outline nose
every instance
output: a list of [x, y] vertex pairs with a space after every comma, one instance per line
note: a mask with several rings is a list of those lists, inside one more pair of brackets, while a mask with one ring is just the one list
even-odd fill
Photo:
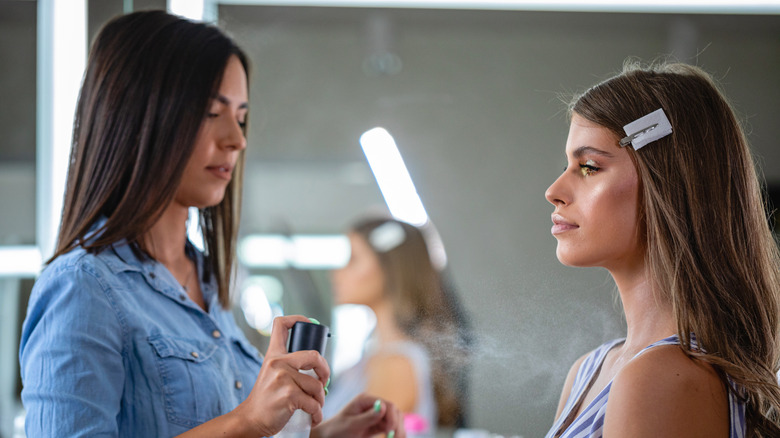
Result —
[[552, 204], [556, 206], [562, 205], [566, 205], [570, 203], [570, 195], [566, 189], [564, 178], [566, 174], [565, 170], [548, 188], [545, 193], [545, 198]]
[[224, 148], [237, 150], [239, 151], [244, 149], [247, 147], [247, 143], [243, 128], [241, 126], [236, 120], [228, 117], [223, 117], [224, 122], [222, 128], [222, 132], [220, 146]]

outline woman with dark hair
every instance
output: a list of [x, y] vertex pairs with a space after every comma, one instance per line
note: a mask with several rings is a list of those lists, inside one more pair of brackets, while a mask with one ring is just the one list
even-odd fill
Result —
[[568, 166], [545, 195], [554, 206], [552, 234], [558, 239], [557, 258], [567, 266], [602, 266], [610, 272], [619, 290], [628, 328], [626, 338], [608, 342], [575, 362], [564, 384], [556, 419], [547, 437], [780, 437], [780, 391], [776, 378], [780, 356], [780, 255], [769, 228], [758, 179], [746, 138], [729, 104], [709, 75], [697, 67], [681, 64], [666, 64], [644, 68], [628, 63], [622, 73], [591, 88], [573, 101], [566, 151]]
[[464, 314], [455, 295], [441, 284], [441, 274], [433, 264], [422, 230], [405, 222], [383, 218], [368, 218], [354, 224], [348, 233], [352, 254], [347, 265], [332, 274], [334, 298], [338, 304], [358, 304], [368, 306], [376, 316], [376, 327], [363, 357], [355, 366], [334, 378], [332, 393], [325, 404], [325, 416], [332, 414], [357, 393], [364, 391], [391, 401], [405, 414], [414, 414], [422, 418], [431, 433], [439, 426], [462, 426], [464, 422], [465, 376], [468, 360], [468, 329]]
[[[297, 408], [312, 414], [316, 437], [369, 436], [398, 429], [400, 415], [393, 405], [360, 395], [332, 421], [320, 424], [329, 371], [326, 361], [313, 350], [286, 354], [287, 329], [305, 317], [291, 316], [276, 319], [268, 351], [264, 359], [238, 329], [230, 311], [230, 288], [236, 263], [234, 253], [238, 227], [248, 105], [248, 61], [243, 52], [217, 28], [154, 10], [121, 16], [105, 24], [93, 44], [78, 103], [62, 221], [56, 250], [34, 287], [23, 328], [20, 351], [27, 435], [36, 437], [111, 436], [144, 437], [181, 436], [271, 436], [279, 431]], [[186, 225], [189, 207], [198, 207], [206, 248], [200, 252], [187, 240]], [[298, 369], [314, 369], [318, 378], [299, 373]]]

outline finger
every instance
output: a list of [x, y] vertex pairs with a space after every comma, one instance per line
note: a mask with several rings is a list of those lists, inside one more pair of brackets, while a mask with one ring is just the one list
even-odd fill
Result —
[[287, 353], [287, 348], [288, 330], [297, 322], [309, 322], [309, 319], [303, 316], [297, 315], [293, 315], [289, 316], [281, 316], [274, 319], [270, 338], [266, 356], [271, 356], [277, 354], [283, 354]]
[[316, 374], [321, 386], [324, 387], [330, 377], [330, 370], [327, 361], [317, 351], [311, 350], [303, 350], [296, 352], [287, 354], [284, 359], [294, 370], [313, 370]]
[[377, 433], [384, 432], [385, 428], [382, 427], [385, 413], [386, 413], [386, 405], [381, 400], [362, 394], [355, 399], [344, 409], [344, 413], [351, 417], [351, 421], [353, 425], [359, 426], [359, 428], [370, 432], [372, 436]]
[[[370, 410], [374, 411], [373, 410], [378, 399], [374, 396], [369, 395], [364, 393], [361, 393], [352, 400], [347, 406], [345, 410], [352, 414], [356, 414], [363, 413]], [[381, 411], [382, 406], [381, 399], [378, 406]], [[376, 413], [380, 413], [378, 410]]]
[[324, 418], [324, 414], [322, 412], [322, 407], [320, 407], [320, 408], [316, 413], [312, 413], [311, 415], [312, 427], [316, 426], [322, 422]]
[[315, 399], [301, 392], [297, 392], [295, 395], [291, 395], [290, 398], [296, 409], [300, 409], [311, 415], [313, 423], [317, 418], [317, 422], [322, 421], [323, 414], [322, 413], [322, 405]]
[[405, 429], [403, 425], [403, 414], [393, 403], [382, 400], [377, 400], [382, 406], [377, 412], [375, 409], [375, 413], [378, 418], [376, 423], [370, 428], [370, 432], [375, 434], [382, 433], [389, 434], [392, 432], [394, 437], [401, 438], [405, 437]]
[[387, 412], [385, 416], [386, 434], [393, 430], [395, 438], [405, 438], [405, 428], [403, 425], [403, 415], [399, 409], [391, 403], [388, 402]]
[[399, 410], [390, 402], [386, 402], [387, 404], [387, 409], [385, 415], [385, 421], [391, 429], [395, 428], [401, 424], [403, 420], [402, 416]]
[[313, 398], [322, 406], [325, 401], [325, 393], [324, 388], [320, 380], [316, 378], [306, 374], [295, 372], [291, 375], [295, 383], [304, 393]]

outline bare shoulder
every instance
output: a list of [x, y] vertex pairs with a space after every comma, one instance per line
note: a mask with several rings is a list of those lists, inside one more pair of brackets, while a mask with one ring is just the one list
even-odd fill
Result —
[[729, 437], [729, 412], [726, 388], [719, 376], [711, 366], [703, 362], [689, 357], [677, 346], [658, 346], [646, 352], [625, 365], [615, 377], [610, 392], [604, 426], [604, 437], [626, 436], [637, 437], [677, 436], [696, 437]]
[[416, 404], [417, 392], [417, 380], [413, 364], [406, 356], [399, 354], [380, 354], [372, 357], [368, 362], [366, 370], [367, 374], [367, 384], [366, 391], [370, 394], [384, 398], [392, 402], [404, 412], [412, 412]]
[[389, 353], [373, 355], [369, 360], [367, 364], [370, 373], [379, 373], [382, 375], [389, 376], [400, 375], [406, 377], [414, 376], [414, 369], [410, 359], [401, 354]]

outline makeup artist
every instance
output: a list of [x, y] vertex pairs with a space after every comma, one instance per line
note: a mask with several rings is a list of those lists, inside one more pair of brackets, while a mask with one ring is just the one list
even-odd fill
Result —
[[[330, 368], [318, 353], [309, 351], [285, 354], [287, 329], [306, 318], [294, 316], [276, 318], [268, 351], [264, 357], [243, 337], [230, 312], [230, 290], [236, 265], [235, 248], [238, 230], [248, 111], [248, 61], [243, 51], [216, 27], [172, 16], [160, 10], [123, 15], [104, 25], [92, 46], [77, 108], [64, 206], [56, 251], [34, 286], [23, 328], [20, 357], [27, 435], [31, 437], [248, 437], [271, 436], [281, 429], [295, 410], [302, 409], [313, 416], [313, 437], [369, 437], [380, 433], [403, 438], [400, 413], [392, 404], [362, 395], [354, 399], [331, 421], [320, 423]], [[206, 251], [200, 252], [187, 240], [186, 225], [189, 207], [198, 207]], [[299, 369], [315, 369], [318, 379], [299, 373]]]

